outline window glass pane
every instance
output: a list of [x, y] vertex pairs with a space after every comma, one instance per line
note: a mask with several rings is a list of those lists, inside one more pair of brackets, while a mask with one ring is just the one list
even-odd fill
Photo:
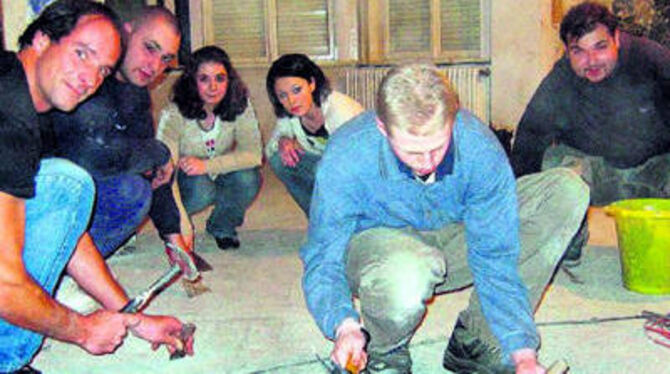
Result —
[[481, 17], [480, 0], [441, 0], [441, 47], [442, 51], [480, 51]]
[[389, 7], [390, 48], [391, 53], [396, 52], [425, 52], [431, 50], [430, 35], [430, 0], [389, 0]]
[[328, 14], [328, 0], [303, 0], [299, 1], [291, 0], [277, 0], [277, 31], [278, 53], [282, 54], [299, 52], [307, 54], [311, 56], [327, 56], [331, 54], [329, 25]]
[[265, 15], [264, 0], [212, 0], [212, 27], [214, 31], [214, 44], [223, 47], [233, 59], [245, 59], [262, 58], [267, 56]]

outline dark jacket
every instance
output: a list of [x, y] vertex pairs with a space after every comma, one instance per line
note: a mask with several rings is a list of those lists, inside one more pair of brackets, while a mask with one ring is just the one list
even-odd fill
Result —
[[170, 159], [169, 150], [163, 143], [156, 139], [150, 109], [151, 105], [148, 89], [121, 82], [111, 76], [103, 84], [95, 95], [71, 113], [55, 111], [50, 114], [52, 129], [42, 129], [43, 135], [53, 130], [55, 155], [69, 159], [86, 169], [94, 178], [121, 173], [144, 173], [164, 164]]
[[511, 158], [512, 165], [517, 176], [540, 171], [544, 151], [552, 144], [564, 144], [593, 156], [601, 156], [614, 167], [627, 168], [639, 165], [656, 155], [670, 152], [670, 50], [648, 39], [640, 38], [621, 32], [618, 62], [611, 76], [598, 83], [592, 83], [574, 74], [566, 56], [560, 59], [540, 85], [527, 107], [518, 126]]

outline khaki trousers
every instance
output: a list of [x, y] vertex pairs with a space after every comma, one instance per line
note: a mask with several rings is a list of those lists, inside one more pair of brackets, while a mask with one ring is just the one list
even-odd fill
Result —
[[[433, 295], [462, 288], [472, 284], [472, 278], [468, 264], [463, 224], [450, 224], [436, 231], [420, 231], [410, 228], [394, 228], [380, 227], [362, 231], [352, 238], [347, 254], [346, 265], [348, 281], [353, 294], [359, 298], [364, 325], [371, 335], [370, 352], [384, 353], [409, 342], [426, 312], [426, 303]], [[521, 251], [519, 261], [520, 276], [528, 288], [531, 307], [537, 308], [544, 290], [551, 279], [571, 239], [579, 227], [589, 204], [589, 191], [587, 185], [573, 172], [563, 167], [521, 177], [517, 182], [517, 190], [519, 206]], [[485, 344], [499, 348], [499, 342], [491, 333], [481, 311], [477, 292], [473, 292], [467, 309], [461, 312], [459, 317], [466, 327], [476, 333]]]

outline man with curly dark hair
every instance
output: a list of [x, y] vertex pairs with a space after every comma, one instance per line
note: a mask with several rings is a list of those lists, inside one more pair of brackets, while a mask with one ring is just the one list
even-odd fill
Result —
[[[570, 9], [561, 23], [560, 36], [567, 51], [542, 82], [525, 110], [517, 129], [511, 160], [516, 175], [520, 176], [558, 166], [567, 166], [578, 172], [591, 188], [591, 205], [605, 205], [617, 200], [638, 197], [670, 197], [670, 69], [670, 50], [646, 38], [635, 37], [620, 30], [618, 19], [605, 7], [593, 2], [585, 2]], [[580, 258], [582, 246], [586, 243], [588, 233], [586, 221], [570, 246], [566, 258], [574, 263]]]

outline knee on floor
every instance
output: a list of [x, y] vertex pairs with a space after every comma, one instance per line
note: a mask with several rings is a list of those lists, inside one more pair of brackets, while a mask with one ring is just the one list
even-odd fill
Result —
[[572, 170], [567, 168], [560, 167], [547, 170], [548, 178], [547, 188], [552, 189], [554, 193], [550, 195], [555, 199], [561, 200], [557, 206], [571, 207], [575, 209], [582, 208], [585, 210], [588, 206], [590, 198], [590, 193], [589, 188], [585, 181], [576, 173]]
[[361, 281], [361, 293], [362, 299], [367, 296], [377, 300], [383, 300], [384, 308], [395, 311], [399, 314], [412, 313], [418, 309], [422, 309], [426, 300], [432, 296], [436, 282], [440, 277], [436, 277], [434, 273], [440, 269], [430, 269], [421, 258], [403, 252], [389, 256], [381, 263], [374, 266], [374, 270], [365, 275]]

